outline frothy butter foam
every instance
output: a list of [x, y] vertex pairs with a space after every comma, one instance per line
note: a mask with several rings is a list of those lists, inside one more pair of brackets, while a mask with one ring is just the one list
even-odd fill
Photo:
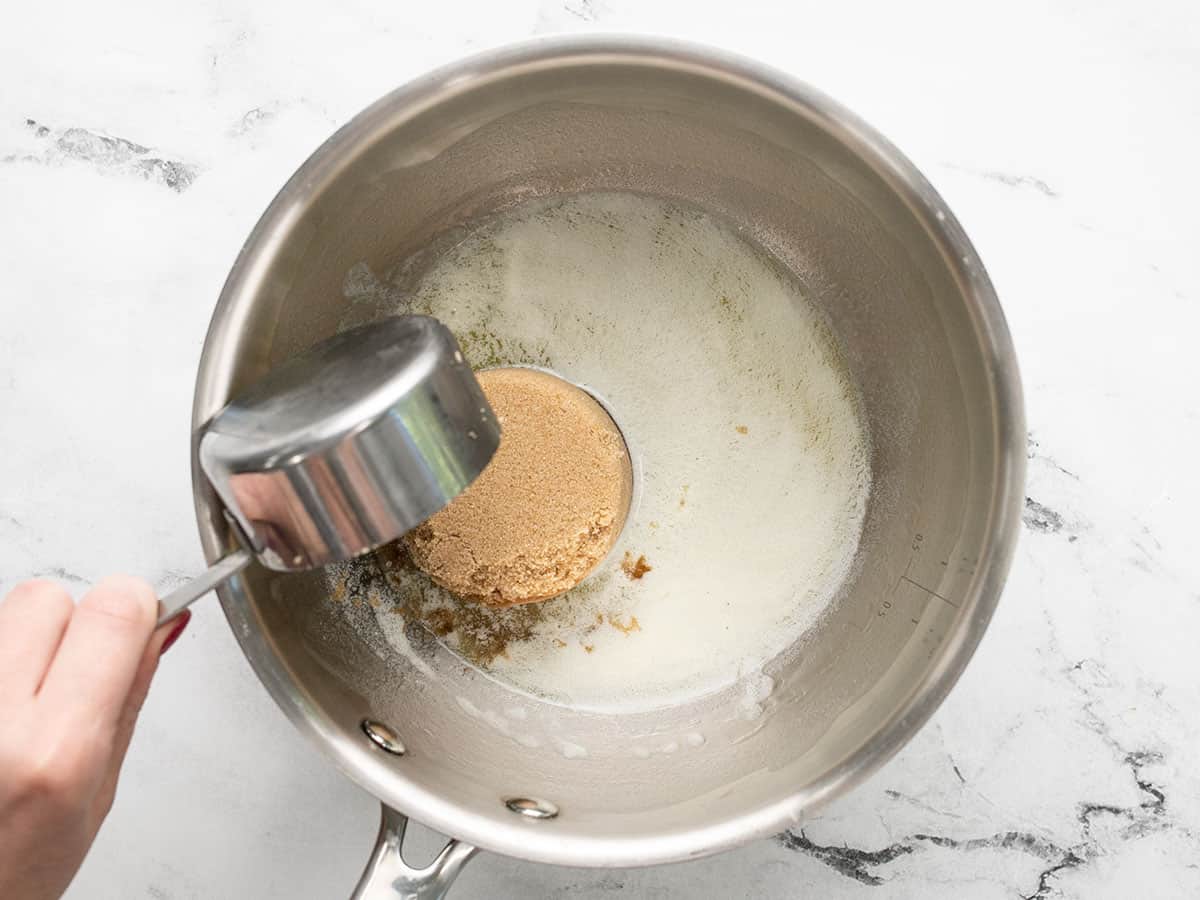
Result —
[[869, 446], [855, 390], [828, 327], [784, 269], [726, 225], [700, 212], [630, 194], [587, 194], [525, 204], [484, 224], [432, 260], [402, 268], [388, 284], [359, 271], [347, 281], [362, 298], [407, 297], [398, 309], [435, 315], [454, 331], [473, 366], [538, 365], [589, 389], [609, 407], [633, 454], [638, 492], [619, 542], [607, 560], [574, 591], [545, 603], [499, 611], [470, 609], [397, 560], [385, 563], [391, 593], [375, 610], [386, 635], [401, 636], [405, 619], [420, 618], [445, 644], [483, 667], [491, 677], [555, 702], [597, 709], [652, 708], [725, 687], [791, 646], [816, 624], [848, 572], [861, 532], [869, 486]]

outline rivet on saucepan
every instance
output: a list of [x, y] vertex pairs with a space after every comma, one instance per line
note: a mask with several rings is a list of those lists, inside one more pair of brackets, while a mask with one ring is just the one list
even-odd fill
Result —
[[509, 798], [504, 801], [506, 806], [510, 811], [531, 819], [540, 820], [554, 819], [558, 814], [558, 808], [553, 804], [547, 801], [529, 798]]
[[388, 753], [398, 756], [405, 755], [406, 749], [402, 742], [393, 730], [387, 726], [374, 720], [364, 719], [361, 723], [362, 730], [371, 741], [378, 747]]

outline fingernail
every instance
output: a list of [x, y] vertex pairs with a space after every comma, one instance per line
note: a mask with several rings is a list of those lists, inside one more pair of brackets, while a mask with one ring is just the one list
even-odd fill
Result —
[[164, 654], [178, 640], [190, 621], [191, 617], [191, 610], [184, 610], [177, 618], [174, 626], [164, 641], [160, 650], [160, 656]]

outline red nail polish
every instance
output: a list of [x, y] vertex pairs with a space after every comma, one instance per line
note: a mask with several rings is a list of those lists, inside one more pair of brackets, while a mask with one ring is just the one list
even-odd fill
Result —
[[164, 641], [160, 650], [160, 656], [166, 652], [178, 639], [186, 628], [191, 618], [191, 610], [184, 610], [178, 617], [174, 626]]

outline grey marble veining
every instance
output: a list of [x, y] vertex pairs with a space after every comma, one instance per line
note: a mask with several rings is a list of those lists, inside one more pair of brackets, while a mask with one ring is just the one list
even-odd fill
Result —
[[[154, 3], [23, 5], [7, 11], [0, 50], [0, 253], [5, 317], [0, 333], [0, 590], [35, 573], [79, 588], [113, 569], [140, 573], [166, 591], [202, 565], [192, 520], [187, 444], [192, 379], [212, 304], [242, 241], [280, 184], [326, 135], [380, 94], [434, 65], [502, 41], [566, 29], [665, 31], [748, 53], [820, 86], [882, 129], [929, 175], [971, 234], [1003, 298], [1022, 366], [1030, 421], [1028, 494], [1019, 554], [997, 617], [960, 684], [919, 737], [862, 787], [786, 833], [711, 859], [658, 869], [598, 871], [549, 868], [483, 854], [466, 868], [453, 897], [822, 897], [1200, 897], [1200, 652], [1200, 562], [1193, 519], [1200, 504], [1200, 363], [1192, 344], [1200, 329], [1200, 175], [1200, 12], [1183, 1], [1071, 5], [1018, 1], [993, 10], [943, 3], [706, 6], [677, 0], [405, 4]], [[324, 763], [285, 722], [247, 668], [215, 604], [208, 603], [164, 663], [139, 727], [114, 811], [69, 895], [88, 900], [343, 897], [363, 864], [377, 824], [373, 802]], [[416, 854], [433, 852], [438, 836], [415, 827]]]

